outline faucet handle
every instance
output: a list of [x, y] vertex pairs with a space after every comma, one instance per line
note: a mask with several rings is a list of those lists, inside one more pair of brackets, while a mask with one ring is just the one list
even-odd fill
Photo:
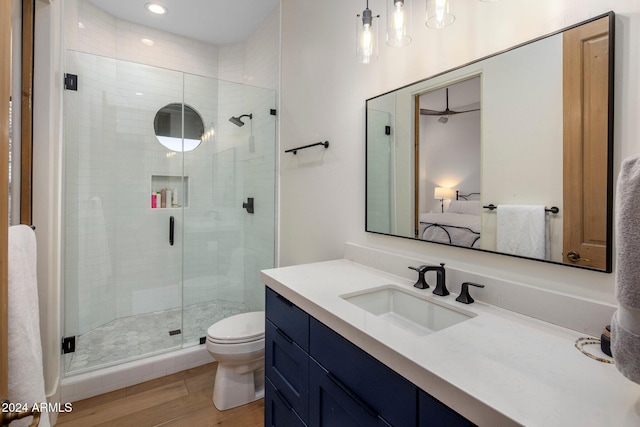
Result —
[[462, 283], [461, 291], [459, 295], [456, 299], [456, 301], [467, 304], [470, 304], [474, 302], [474, 299], [470, 296], [468, 288], [469, 285], [481, 288], [482, 288], [486, 287], [484, 285], [471, 282], [466, 282]]
[[427, 267], [429, 266], [423, 265], [422, 265], [418, 267], [410, 266], [408, 268], [416, 271], [420, 274], [419, 275], [418, 279], [414, 285], [414, 287], [421, 289], [425, 289], [430, 287], [425, 278], [425, 274], [427, 271]]

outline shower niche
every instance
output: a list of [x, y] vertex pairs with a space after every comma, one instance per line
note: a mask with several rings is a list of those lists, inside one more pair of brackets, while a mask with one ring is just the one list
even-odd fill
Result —
[[189, 176], [175, 175], [151, 175], [151, 188], [150, 197], [151, 195], [150, 205], [152, 209], [170, 208], [177, 209], [189, 207]]

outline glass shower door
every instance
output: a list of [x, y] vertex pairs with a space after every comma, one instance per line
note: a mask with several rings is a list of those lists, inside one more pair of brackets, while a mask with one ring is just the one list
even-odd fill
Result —
[[[180, 237], [185, 203], [152, 206], [152, 194], [176, 188], [179, 197], [183, 197], [183, 154], [163, 147], [156, 139], [153, 125], [156, 112], [165, 105], [183, 100], [183, 73], [78, 52], [68, 51], [65, 72], [77, 75], [77, 90], [64, 90], [64, 170], [64, 288], [65, 338], [75, 338], [75, 351], [64, 357], [66, 376], [178, 348], [182, 345], [182, 267], [183, 242]], [[169, 240], [171, 218], [175, 227], [173, 245]]]
[[[240, 312], [264, 310], [264, 289], [259, 279], [259, 270], [275, 266], [275, 137], [275, 91], [68, 50], [66, 72], [77, 75], [77, 89], [64, 91], [64, 292], [65, 338], [75, 341], [75, 350], [64, 357], [66, 375], [76, 374], [201, 343], [210, 324]], [[243, 117], [231, 123], [230, 117]]]
[[[183, 312], [184, 346], [196, 345], [205, 337], [208, 327], [219, 320], [242, 312], [264, 310], [264, 289], [259, 278], [259, 270], [275, 266], [275, 159], [276, 117], [270, 111], [275, 108], [275, 91], [200, 76], [185, 74], [185, 103], [199, 111], [205, 123], [205, 136], [202, 143], [197, 149], [185, 153], [185, 175], [191, 184], [191, 192], [198, 195], [184, 212], [184, 253]], [[233, 123], [228, 119], [242, 116], [243, 127]], [[253, 213], [242, 207], [253, 198]]]

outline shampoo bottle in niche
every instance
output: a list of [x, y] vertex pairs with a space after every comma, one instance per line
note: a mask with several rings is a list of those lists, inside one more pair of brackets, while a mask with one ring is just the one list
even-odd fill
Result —
[[157, 208], [157, 195], [154, 191], [154, 193], [151, 193], [151, 208], [153, 209]]
[[167, 207], [166, 202], [166, 189], [162, 189], [160, 193], [161, 193], [161, 199], [160, 206], [161, 208], [165, 208]]

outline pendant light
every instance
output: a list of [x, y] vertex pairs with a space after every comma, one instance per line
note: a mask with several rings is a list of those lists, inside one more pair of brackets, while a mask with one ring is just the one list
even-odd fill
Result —
[[450, 13], [450, 0], [426, 0], [426, 26], [430, 28], [440, 29], [452, 24], [455, 20], [455, 16]]
[[408, 45], [412, 40], [408, 33], [408, 27], [411, 21], [411, 6], [408, 0], [387, 0], [387, 44], [392, 47], [402, 47]]
[[357, 35], [356, 44], [357, 42], [357, 47], [356, 54], [359, 61], [364, 64], [368, 64], [377, 60], [378, 56], [377, 29], [377, 22], [373, 19], [379, 17], [379, 15], [373, 16], [372, 11], [369, 9], [367, 0], [366, 8], [361, 15], [357, 15], [356, 25]]

